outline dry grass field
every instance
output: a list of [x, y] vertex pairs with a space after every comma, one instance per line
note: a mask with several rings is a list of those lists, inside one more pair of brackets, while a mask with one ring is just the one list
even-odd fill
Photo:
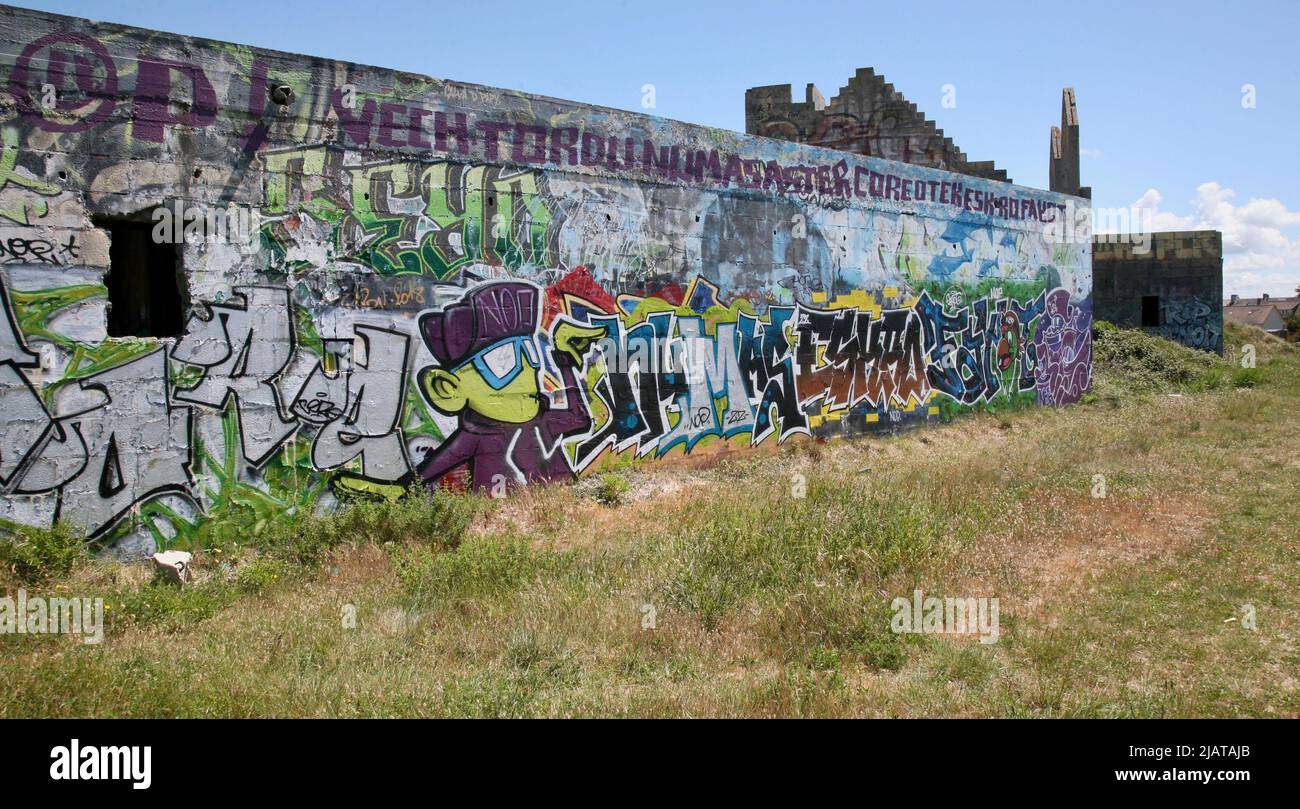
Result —
[[[735, 456], [708, 468], [630, 467], [567, 486], [531, 490], [501, 501], [442, 495], [390, 505], [362, 504], [331, 518], [295, 518], [244, 541], [219, 541], [195, 555], [196, 583], [182, 590], [150, 581], [150, 568], [87, 558], [73, 537], [31, 534], [4, 542], [3, 591], [104, 595], [108, 605], [106, 638], [96, 646], [69, 637], [0, 635], [0, 716], [1099, 716], [1294, 716], [1300, 713], [1300, 443], [1300, 351], [1233, 326], [1226, 361], [1200, 355], [1143, 335], [1112, 331], [1098, 337], [1095, 391], [1080, 406], [978, 415], [893, 437], [795, 445], [765, 456]], [[939, 596], [999, 598], [999, 640], [891, 632], [891, 600], [918, 590]], [[1242, 341], [1257, 345], [1260, 367], [1248, 372], [1234, 364]]]

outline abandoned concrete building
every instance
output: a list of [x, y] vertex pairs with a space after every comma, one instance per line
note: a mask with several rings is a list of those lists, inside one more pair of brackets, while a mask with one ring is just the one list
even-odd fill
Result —
[[625, 458], [667, 464], [812, 440], [933, 424], [976, 409], [1076, 403], [1091, 384], [1091, 266], [1087, 241], [1052, 245], [1044, 235], [1056, 212], [1088, 200], [1011, 183], [993, 165], [971, 162], [912, 113], [866, 131], [868, 156], [428, 76], [0, 6], [0, 420], [0, 525], [66, 525], [125, 556], [192, 542], [210, 519], [331, 508], [345, 497], [399, 497], [412, 485], [503, 493], [510, 487], [572, 480]]
[[1186, 231], [1143, 234], [1151, 238], [1147, 244], [1113, 243], [1102, 235], [1093, 239], [1094, 317], [1122, 327], [1142, 328], [1188, 346], [1223, 353], [1222, 274], [1222, 235], [1217, 231]]
[[[833, 148], [1008, 182], [1007, 174], [991, 161], [973, 161], [911, 102], [871, 68], [861, 68], [828, 103], [813, 84], [806, 85], [804, 102], [794, 102], [790, 84], [755, 87], [746, 91], [745, 104], [747, 133]], [[1117, 243], [1115, 237], [1102, 234], [1093, 236], [1094, 317], [1127, 327], [1142, 328], [1193, 347], [1222, 353], [1222, 237], [1217, 231], [1142, 233], [1135, 243]], [[1049, 154], [1049, 190], [1090, 200], [1092, 188], [1081, 185], [1079, 116], [1074, 88], [1062, 90], [1061, 125], [1051, 127]]]

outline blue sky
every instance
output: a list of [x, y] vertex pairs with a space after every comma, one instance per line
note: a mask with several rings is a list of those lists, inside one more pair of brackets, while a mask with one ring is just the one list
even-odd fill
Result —
[[[1225, 233], [1225, 293], [1290, 295], [1300, 280], [1300, 174], [1295, 133], [1300, 132], [1300, 66], [1293, 41], [1300, 28], [1300, 4], [1293, 0], [1063, 3], [879, 2], [721, 2], [658, 0], [440, 2], [396, 0], [375, 3], [281, 0], [201, 2], [130, 0], [27, 0], [22, 6], [400, 69], [623, 108], [640, 109], [643, 84], [655, 85], [657, 115], [743, 131], [743, 91], [753, 85], [792, 83], [798, 96], [811, 80], [829, 99], [859, 66], [873, 66], [928, 115], [973, 159], [993, 159], [1019, 183], [1046, 188], [1049, 128], [1059, 120], [1060, 88], [1076, 87], [1080, 115], [1084, 183], [1092, 186], [1094, 205], [1114, 208], [1141, 205], [1156, 229], [1213, 227]], [[944, 84], [956, 85], [956, 108], [940, 106]], [[1254, 85], [1255, 107], [1242, 107], [1245, 84]]]

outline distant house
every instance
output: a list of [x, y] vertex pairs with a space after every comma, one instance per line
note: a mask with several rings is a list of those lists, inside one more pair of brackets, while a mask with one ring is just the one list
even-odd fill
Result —
[[1224, 317], [1241, 323], [1259, 328], [1270, 334], [1284, 336], [1286, 332], [1286, 319], [1300, 311], [1300, 298], [1271, 298], [1266, 294], [1260, 298], [1241, 298], [1235, 295], [1226, 303], [1223, 309]]
[[1234, 294], [1224, 306], [1256, 307], [1275, 306], [1284, 320], [1300, 311], [1300, 297], [1273, 297], [1266, 293], [1260, 298], [1243, 298]]
[[1286, 298], [1269, 298], [1268, 302], [1276, 308], [1284, 320], [1300, 314], [1300, 297], [1288, 297]]

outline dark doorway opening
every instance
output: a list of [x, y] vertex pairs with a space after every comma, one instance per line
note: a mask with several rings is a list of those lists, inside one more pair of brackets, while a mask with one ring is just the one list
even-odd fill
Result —
[[1141, 325], [1144, 327], [1160, 327], [1160, 301], [1159, 296], [1144, 296], [1142, 299], [1142, 321]]
[[188, 305], [188, 293], [182, 272], [180, 246], [153, 238], [155, 225], [149, 220], [96, 217], [93, 224], [108, 231], [110, 236], [110, 268], [105, 280], [110, 304], [107, 331], [109, 337], [171, 337], [181, 334]]

